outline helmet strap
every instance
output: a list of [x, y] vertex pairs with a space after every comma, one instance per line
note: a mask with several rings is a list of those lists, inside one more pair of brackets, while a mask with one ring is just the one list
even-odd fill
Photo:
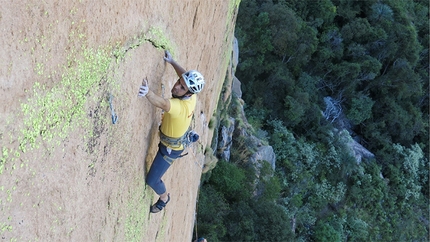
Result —
[[[189, 100], [187, 99], [191, 98], [192, 94], [192, 93], [188, 91], [187, 93], [181, 96], [178, 96], [172, 95], [173, 98], [177, 98], [181, 100]], [[191, 95], [189, 95], [190, 93]]]

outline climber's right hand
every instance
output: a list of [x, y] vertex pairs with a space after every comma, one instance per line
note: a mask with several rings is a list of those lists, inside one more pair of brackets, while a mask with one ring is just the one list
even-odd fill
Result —
[[139, 91], [138, 96], [143, 97], [145, 97], [147, 94], [149, 90], [147, 79], [145, 79], [147, 78], [143, 79], [142, 84], [140, 87]]
[[165, 50], [165, 54], [164, 59], [166, 62], [171, 63], [173, 62], [173, 58], [169, 51], [167, 50]]

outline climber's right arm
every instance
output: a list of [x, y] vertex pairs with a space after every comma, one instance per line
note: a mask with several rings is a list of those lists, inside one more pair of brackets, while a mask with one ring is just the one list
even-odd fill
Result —
[[144, 80], [143, 78], [142, 84], [140, 87], [138, 96], [143, 97], [145, 97], [146, 96], [150, 103], [155, 106], [162, 109], [167, 112], [171, 111], [170, 110], [170, 101], [167, 99], [162, 98], [164, 97], [159, 96], [149, 89], [148, 82], [146, 78]]
[[162, 109], [167, 112], [171, 111], [170, 110], [170, 101], [159, 96], [150, 90], [149, 90], [146, 96], [150, 103], [155, 106]]

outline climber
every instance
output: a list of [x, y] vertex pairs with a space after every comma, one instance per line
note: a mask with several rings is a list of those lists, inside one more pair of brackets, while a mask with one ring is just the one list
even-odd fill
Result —
[[164, 174], [176, 158], [180, 157], [182, 152], [187, 144], [187, 140], [194, 139], [196, 134], [191, 131], [190, 126], [196, 103], [196, 94], [200, 92], [203, 88], [205, 83], [202, 74], [194, 70], [186, 71], [174, 60], [169, 52], [165, 50], [164, 60], [172, 65], [179, 78], [171, 90], [172, 98], [166, 99], [156, 94], [149, 89], [148, 80], [144, 79], [140, 88], [138, 96], [142, 97], [146, 97], [151, 104], [164, 110], [162, 122], [159, 128], [160, 134], [160, 142], [158, 145], [159, 148], [147, 175], [146, 182], [159, 196], [158, 201], [150, 207], [150, 212], [155, 213], [160, 212], [170, 200], [170, 195], [166, 190], [165, 184], [161, 179]]

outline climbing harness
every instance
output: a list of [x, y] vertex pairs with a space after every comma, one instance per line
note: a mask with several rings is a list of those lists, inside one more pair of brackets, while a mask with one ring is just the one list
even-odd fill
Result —
[[111, 116], [113, 125], [114, 124], [116, 124], [118, 120], [118, 116], [116, 114], [114, 110], [113, 103], [113, 98], [112, 94], [109, 94], [109, 103], [111, 111]]
[[193, 130], [192, 131], [191, 126], [185, 133], [184, 135], [178, 138], [174, 138], [164, 135], [161, 130], [159, 130], [160, 136], [160, 140], [164, 143], [173, 148], [179, 148], [183, 145], [184, 149], [188, 147], [190, 144], [195, 142], [199, 139], [199, 135]]

